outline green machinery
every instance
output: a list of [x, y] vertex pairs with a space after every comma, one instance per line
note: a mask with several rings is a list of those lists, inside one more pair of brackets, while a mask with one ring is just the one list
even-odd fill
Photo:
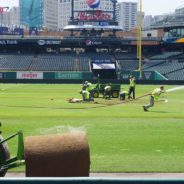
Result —
[[[107, 84], [97, 84], [95, 88], [93, 90], [93, 94], [94, 98], [97, 98], [101, 95], [99, 94], [104, 94], [104, 89], [106, 85]], [[119, 84], [111, 84], [111, 94], [112, 98], [118, 98], [119, 96], [120, 91], [121, 89], [121, 85]]]
[[[107, 84], [102, 84], [101, 85], [100, 80], [98, 75], [98, 82], [94, 89], [93, 90], [93, 96], [94, 98], [98, 98], [100, 95], [101, 93], [103, 96], [104, 92], [104, 89]], [[121, 84], [110, 84], [111, 86], [111, 97], [114, 98], [118, 98], [119, 96], [119, 95], [121, 88]]]
[[[24, 155], [24, 148], [23, 135], [22, 131], [20, 131], [12, 135], [5, 139], [0, 135], [0, 177], [6, 176], [5, 175], [8, 169], [11, 169], [25, 164]], [[7, 141], [17, 136], [18, 136], [18, 146], [17, 155], [15, 157], [11, 158], [10, 157], [10, 152], [7, 143]], [[1, 135], [2, 132], [0, 132]], [[1, 127], [1, 122], [0, 125]]]

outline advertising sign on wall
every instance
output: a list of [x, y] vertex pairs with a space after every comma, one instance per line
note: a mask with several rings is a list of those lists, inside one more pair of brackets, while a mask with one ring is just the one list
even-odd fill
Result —
[[43, 72], [17, 72], [17, 79], [43, 79]]
[[80, 72], [65, 72], [67, 73], [63, 72], [61, 73], [56, 73], [55, 76], [56, 79], [82, 79], [82, 73]]

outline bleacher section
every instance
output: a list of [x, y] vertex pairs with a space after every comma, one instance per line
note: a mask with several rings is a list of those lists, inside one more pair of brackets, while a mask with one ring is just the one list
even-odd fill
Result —
[[25, 71], [29, 69], [29, 65], [30, 66], [33, 59], [33, 55], [14, 55], [8, 54], [6, 55], [0, 55], [0, 70], [18, 71]]
[[121, 70], [127, 71], [131, 71], [139, 69], [138, 68], [139, 64], [138, 60], [117, 60], [118, 66], [119, 66]]
[[65, 54], [61, 55], [61, 54], [56, 55], [51, 54], [35, 55], [10, 54], [4, 55], [6, 54], [0, 54], [0, 70], [3, 71], [88, 71], [90, 70], [89, 66], [89, 58], [86, 56], [75, 55], [69, 54]]
[[181, 54], [183, 52], [178, 52], [172, 51], [174, 52], [164, 52], [158, 55], [156, 55], [149, 58], [152, 60], [154, 59], [155, 60], [159, 59], [157, 60], [165, 59], [169, 59], [171, 57], [175, 57]]
[[116, 60], [136, 60], [137, 58], [136, 54], [135, 53], [121, 52], [117, 52], [113, 54], [115, 55], [114, 56]]
[[[97, 53], [93, 52], [87, 53], [79, 53], [77, 54], [72, 52], [70, 53], [48, 54], [39, 54], [35, 55], [33, 54], [0, 54], [0, 71], [78, 71], [85, 72], [90, 71], [90, 62], [95, 60], [95, 61], [99, 60], [99, 62], [116, 62], [118, 71], [132, 71], [137, 70], [139, 66], [139, 62], [137, 58], [136, 59], [136, 54], [120, 52], [121, 53]], [[184, 54], [180, 52], [164, 52], [161, 56], [161, 54], [153, 56], [142, 61], [144, 62], [142, 67], [143, 71], [156, 71], [160, 73], [170, 80], [184, 80]]]
[[151, 67], [147, 69], [144, 70], [146, 71], [150, 71], [150, 70], [154, 71], [158, 71], [160, 73], [164, 75], [171, 72], [178, 70], [182, 68], [184, 68], [184, 63], [179, 63], [175, 61], [176, 62], [170, 62], [172, 63], [165, 62], [160, 64], [156, 66]]
[[183, 58], [184, 54], [182, 52], [178, 52], [172, 51], [174, 52], [164, 52], [161, 54], [160, 54], [153, 56], [150, 57], [149, 60], [145, 60], [142, 69], [143, 67], [143, 71], [156, 71], [160, 73], [170, 80], [184, 80], [184, 56]]
[[34, 71], [74, 71], [75, 68], [73, 67], [75, 66], [74, 63], [75, 62], [73, 57], [68, 55], [63, 56], [59, 55], [38, 55], [32, 63], [29, 69], [29, 70]]
[[114, 54], [115, 60], [117, 61], [119, 69], [122, 70], [126, 71], [130, 71], [137, 70], [138, 69], [138, 65], [139, 65], [137, 57], [135, 53], [121, 52], [117, 52], [115, 53]]
[[184, 80], [184, 68], [182, 69], [168, 74], [166, 74], [166, 77], [170, 80]]
[[160, 66], [158, 65], [162, 64], [166, 62], [163, 60], [152, 60], [150, 61], [151, 60], [144, 62], [144, 64], [142, 68], [144, 69], [142, 70], [147, 70], [155, 66]]

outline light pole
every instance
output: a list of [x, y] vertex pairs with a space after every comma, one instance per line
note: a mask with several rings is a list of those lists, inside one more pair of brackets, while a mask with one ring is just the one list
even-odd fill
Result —
[[10, 8], [8, 7], [0, 7], [1, 20], [1, 26], [3, 23], [3, 17], [4, 9], [7, 10]]
[[142, 0], [139, 0], [138, 7], [139, 5], [139, 27], [137, 31], [138, 31], [138, 38], [137, 38], [138, 40], [137, 45], [138, 43], [137, 48], [138, 48], [137, 51], [139, 62], [139, 78], [142, 79]]

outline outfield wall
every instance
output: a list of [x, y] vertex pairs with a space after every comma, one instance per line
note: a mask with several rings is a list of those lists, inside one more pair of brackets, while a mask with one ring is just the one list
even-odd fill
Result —
[[[92, 72], [27, 72], [21, 71], [19, 72], [0, 72], [0, 82], [3, 83], [54, 83], [59, 83], [57, 84], [64, 83], [68, 83], [68, 84], [72, 83], [81, 84], [83, 81], [88, 80], [92, 82], [93, 83], [97, 83], [97, 79], [93, 74]], [[184, 81], [171, 81], [167, 80], [161, 75], [156, 72], [149, 71], [143, 72], [143, 76], [141, 80], [139, 80], [139, 72], [137, 71], [132, 72], [128, 71], [127, 71], [120, 73], [117, 80], [106, 80], [104, 79], [99, 81], [102, 83], [109, 83], [128, 84], [129, 82], [128, 77], [129, 79], [130, 74], [134, 75], [136, 78], [136, 83], [139, 84], [163, 84], [184, 85]]]
[[[95, 77], [92, 72], [48, 72], [24, 71], [20, 71], [18, 72], [0, 72], [0, 79], [31, 79], [40, 80], [38, 79], [47, 80], [91, 80], [95, 79]], [[153, 71], [143, 71], [142, 74], [142, 80], [167, 80], [164, 76], [157, 72]], [[120, 73], [119, 72], [118, 79], [121, 80], [127, 80], [131, 73], [138, 81], [139, 77], [139, 71], [132, 71], [134, 72], [128, 71], [124, 71]]]

